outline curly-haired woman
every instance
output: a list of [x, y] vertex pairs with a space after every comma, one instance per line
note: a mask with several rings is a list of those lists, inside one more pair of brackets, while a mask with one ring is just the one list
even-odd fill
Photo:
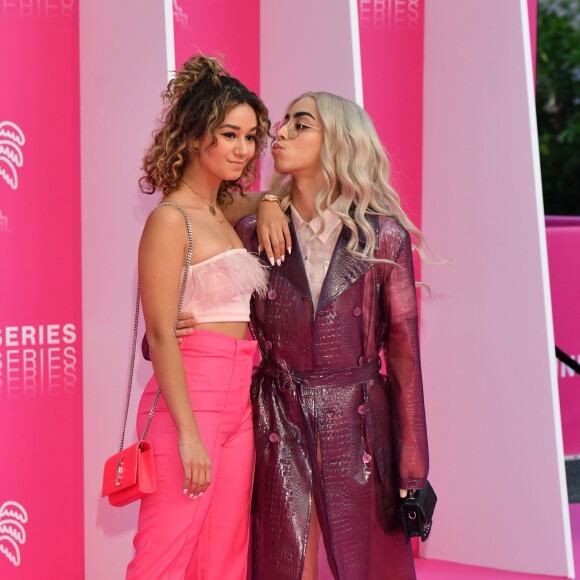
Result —
[[[189, 59], [168, 86], [164, 96], [167, 105], [162, 122], [144, 158], [141, 188], [145, 193], [162, 192], [164, 202], [148, 216], [139, 246], [139, 278], [147, 336], [154, 373], [141, 398], [138, 414], [138, 431], [142, 432], [159, 387], [161, 393], [148, 434], [155, 453], [157, 491], [141, 501], [138, 529], [134, 541], [136, 553], [127, 570], [127, 578], [150, 579], [189, 578], [242, 579], [246, 577], [250, 502], [254, 463], [254, 444], [249, 391], [252, 363], [256, 342], [247, 340], [250, 296], [265, 289], [266, 275], [256, 256], [248, 253], [221, 209], [254, 176], [256, 163], [270, 128], [266, 108], [259, 98], [224, 70], [217, 60], [201, 56]], [[183, 275], [188, 278], [183, 309], [195, 315], [196, 327], [178, 346], [173, 333]], [[189, 242], [181, 208], [187, 217], [194, 237], [190, 271], [183, 271]]]

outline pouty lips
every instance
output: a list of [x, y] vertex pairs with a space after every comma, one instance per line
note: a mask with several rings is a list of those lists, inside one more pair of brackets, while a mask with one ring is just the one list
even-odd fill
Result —
[[248, 162], [246, 161], [237, 161], [233, 160], [229, 162], [235, 165], [242, 166], [243, 166]]

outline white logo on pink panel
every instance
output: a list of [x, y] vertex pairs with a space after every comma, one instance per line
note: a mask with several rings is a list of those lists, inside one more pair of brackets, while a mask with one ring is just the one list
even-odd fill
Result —
[[24, 527], [28, 520], [28, 515], [24, 507], [16, 501], [6, 501], [0, 508], [0, 554], [4, 555], [10, 563], [17, 567], [21, 564], [20, 546], [26, 542], [26, 533]]
[[419, 21], [422, 0], [359, 0], [359, 17], [361, 24], [366, 25], [370, 24], [375, 26], [381, 28], [387, 24], [396, 28], [403, 27], [415, 28]]
[[179, 5], [177, 0], [173, 0], [173, 14], [176, 21], [184, 28], [188, 28], [188, 15]]
[[10, 121], [2, 121], [0, 124], [0, 177], [15, 191], [18, 187], [18, 170], [23, 164], [23, 158], [22, 147], [25, 143], [25, 138], [23, 133], [19, 126]]

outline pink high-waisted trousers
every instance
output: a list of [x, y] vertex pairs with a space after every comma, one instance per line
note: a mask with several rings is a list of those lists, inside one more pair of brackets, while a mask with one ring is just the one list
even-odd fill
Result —
[[[247, 573], [250, 507], [255, 457], [251, 406], [249, 398], [252, 364], [257, 342], [238, 339], [209, 330], [196, 330], [180, 344], [190, 398], [202, 439], [212, 462], [212, 483], [203, 495], [195, 499], [183, 494], [184, 475], [178, 449], [178, 434], [163, 397], [160, 397], [147, 437], [154, 450], [157, 485], [156, 493], [141, 499], [137, 534], [134, 539], [135, 557], [129, 564], [126, 578], [140, 580], [245, 580]], [[138, 432], [142, 432], [158, 387], [154, 375], [147, 385], [140, 401], [137, 420]]]

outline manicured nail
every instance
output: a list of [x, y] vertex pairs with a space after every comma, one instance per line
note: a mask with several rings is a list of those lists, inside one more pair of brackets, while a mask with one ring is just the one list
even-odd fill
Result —
[[273, 266], [275, 265], [275, 261], [273, 257], [272, 256], [269, 260], [271, 265]]
[[261, 245], [258, 245], [258, 253], [261, 253]]
[[292, 248], [290, 247], [288, 247], [288, 253], [290, 256], [292, 252]]
[[276, 261], [277, 266], [281, 266], [281, 260], [279, 259], [277, 260]]
[[281, 261], [283, 262], [285, 261], [285, 257], [284, 253], [281, 257]]
[[189, 496], [190, 499], [193, 499], [195, 497], [193, 493], [192, 492]]
[[184, 496], [186, 493], [187, 495], [187, 491], [189, 490], [185, 489], [183, 491]]

